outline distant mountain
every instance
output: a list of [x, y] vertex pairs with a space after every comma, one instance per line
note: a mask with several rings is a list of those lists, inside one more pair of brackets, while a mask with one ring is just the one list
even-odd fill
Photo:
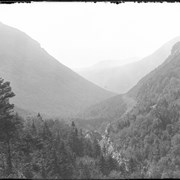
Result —
[[[115, 86], [119, 86], [119, 82], [114, 82], [114, 79], [118, 79], [119, 77], [119, 72], [113, 72], [114, 69], [125, 66], [126, 63], [127, 64], [134, 61], [138, 61], [140, 59], [135, 57], [134, 58], [130, 58], [122, 60], [110, 60], [102, 61], [90, 67], [85, 68], [75, 69], [75, 71], [85, 78], [99, 86], [103, 88], [109, 90], [110, 88], [112, 92], [113, 91], [117, 93], [121, 93], [121, 92], [114, 90], [116, 89]], [[124, 63], [121, 62], [125, 62], [125, 65]]]
[[73, 69], [79, 73], [84, 74], [88, 76], [91, 72], [93, 72], [97, 71], [97, 73], [101, 70], [107, 69], [110, 68], [119, 66], [130, 63], [136, 61], [137, 61], [141, 58], [134, 57], [125, 59], [117, 60], [107, 60], [101, 61], [89, 67], [81, 68], [79, 68]]
[[45, 51], [43, 48], [41, 48], [39, 43], [32, 39], [24, 33], [16, 29], [0, 23], [0, 76], [7, 81], [11, 81], [11, 86], [13, 90], [16, 95], [13, 99], [12, 102], [20, 109], [26, 110], [30, 112], [39, 112], [51, 116], [70, 116], [84, 109], [89, 106], [99, 102], [113, 96], [115, 94], [101, 88], [90, 82], [86, 80], [70, 69], [59, 62]]
[[[180, 37], [176, 37], [165, 44], [153, 53], [150, 55], [140, 60], [130, 63], [123, 65], [111, 66], [107, 67], [106, 65], [105, 69], [103, 64], [99, 64], [99, 66], [96, 66], [86, 69], [77, 70], [78, 73], [87, 79], [96, 84], [108, 90], [118, 93], [125, 93], [129, 90], [134, 86], [135, 86], [138, 81], [147, 74], [157, 67], [167, 58], [170, 53], [173, 44], [180, 40]], [[101, 65], [103, 66], [101, 68], [100, 65]]]

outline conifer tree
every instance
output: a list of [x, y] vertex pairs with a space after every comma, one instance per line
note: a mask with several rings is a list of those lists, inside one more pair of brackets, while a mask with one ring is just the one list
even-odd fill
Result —
[[12, 155], [11, 148], [12, 142], [11, 142], [14, 137], [15, 133], [16, 134], [18, 122], [17, 118], [14, 118], [13, 110], [14, 106], [13, 104], [10, 104], [9, 99], [15, 96], [15, 95], [12, 91], [10, 86], [10, 82], [4, 82], [4, 81], [1, 77], [0, 79], [0, 141], [4, 143], [6, 147], [7, 151], [7, 166], [8, 164], [7, 170], [7, 174], [10, 174], [12, 171]]
[[100, 171], [104, 174], [106, 174], [106, 169], [105, 162], [106, 164], [105, 159], [102, 153], [99, 158], [99, 165]]
[[37, 130], [34, 122], [34, 118], [33, 121], [31, 128], [32, 135], [36, 136], [37, 134]]
[[96, 138], [94, 138], [93, 143], [93, 155], [96, 159], [99, 155], [100, 157], [101, 152], [101, 148]]

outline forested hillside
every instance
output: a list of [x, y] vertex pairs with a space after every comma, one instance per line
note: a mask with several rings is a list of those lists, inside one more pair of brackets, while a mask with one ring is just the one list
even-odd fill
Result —
[[180, 44], [178, 41], [173, 47], [171, 51], [171, 55], [168, 57], [164, 63], [154, 70], [149, 74], [143, 78], [141, 80], [137, 85], [127, 93], [140, 101], [151, 100], [152, 102], [158, 100], [159, 96], [163, 96], [174, 91], [178, 90], [180, 86], [179, 80], [180, 80], [180, 71], [179, 48]]
[[180, 176], [180, 125], [180, 85], [179, 81], [180, 75], [180, 41], [173, 46], [173, 47], [170, 55], [163, 64], [145, 77], [144, 77], [128, 94], [137, 99], [137, 105], [125, 116], [111, 125], [110, 137], [114, 144], [116, 144], [123, 157], [128, 159], [129, 172], [127, 174], [129, 178], [179, 178]]
[[137, 101], [133, 98], [125, 94], [123, 95], [118, 95], [113, 97], [94, 105], [89, 107], [77, 115], [77, 118], [74, 118], [74, 119], [80, 127], [93, 130], [96, 130], [103, 133], [108, 123], [111, 123], [115, 121], [128, 112], [135, 106], [136, 102]]
[[99, 144], [99, 142], [102, 138], [100, 134], [85, 131], [77, 128], [74, 122], [67, 124], [67, 122], [51, 119], [43, 119], [39, 113], [34, 117], [24, 119], [14, 112], [14, 105], [9, 102], [15, 95], [11, 89], [10, 83], [0, 79], [0, 178], [31, 179], [93, 179], [91, 178], [102, 179], [110, 177], [110, 173], [114, 170], [120, 169], [121, 165], [109, 154], [103, 152]]

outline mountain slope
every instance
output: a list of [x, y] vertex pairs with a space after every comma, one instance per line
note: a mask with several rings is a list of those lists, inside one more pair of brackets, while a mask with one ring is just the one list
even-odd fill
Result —
[[[167, 59], [165, 59], [163, 64], [162, 64], [157, 68], [152, 71], [138, 82], [136, 86], [135, 86], [127, 93], [122, 95], [118, 95], [92, 106], [86, 110], [82, 112], [84, 119], [96, 119], [96, 125], [98, 120], [104, 122], [116, 122], [127, 114], [137, 105], [137, 107], [146, 108], [147, 106], [154, 105], [159, 99], [165, 95], [168, 95], [177, 90], [180, 89], [180, 54], [177, 53], [180, 52], [179, 43], [178, 43], [173, 46], [170, 54]], [[87, 127], [88, 121], [86, 125]]]
[[32, 39], [24, 33], [16, 29], [0, 23], [0, 64], [1, 62], [0, 71], [0, 76], [7, 81], [10, 81], [12, 88], [16, 95], [13, 99], [13, 103], [22, 109], [34, 112], [38, 112], [43, 113], [47, 115], [60, 116], [69, 116], [91, 105], [99, 102], [114, 95], [114, 94], [105, 90], [86, 80], [73, 71], [57, 61], [56, 59], [51, 56], [42, 48], [41, 48], [39, 43]]
[[123, 95], [118, 95], [113, 97], [106, 99], [108, 100], [101, 101], [101, 102], [91, 106], [86, 109], [81, 113], [80, 112], [79, 117], [87, 119], [92, 119], [96, 118], [97, 119], [99, 118], [110, 119], [108, 120], [116, 118], [114, 117], [119, 117], [126, 109], [126, 103], [125, 105], [124, 100], [122, 96]]
[[172, 48], [171, 53], [168, 57], [164, 62], [164, 63], [147, 75], [138, 82], [136, 86], [131, 89], [127, 94], [132, 97], [142, 102], [143, 101], [155, 101], [166, 94], [172, 93], [172, 91], [177, 91], [180, 87], [180, 42], [177, 42]]
[[174, 43], [175, 43], [180, 40], [180, 37], [176, 37], [165, 44], [157, 50], [152, 54], [142, 59], [132, 63], [128, 63], [128, 64], [115, 67], [110, 66], [109, 68], [98, 68], [100, 69], [95, 68], [90, 70], [82, 70], [77, 73], [81, 74], [84, 77], [92, 82], [93, 82], [102, 87], [114, 92], [119, 93], [125, 93], [129, 90], [134, 86], [135, 86], [138, 81], [147, 74], [155, 68], [159, 66], [168, 56]]
[[[139, 81], [138, 84], [126, 94], [136, 99], [137, 105], [132, 110], [118, 121], [113, 123], [109, 129], [110, 138], [124, 158], [127, 158], [130, 178], [136, 177], [141, 178], [179, 178], [180, 176], [179, 172], [180, 156], [179, 152], [180, 148], [180, 41], [174, 45], [168, 58], [158, 67]], [[137, 174], [137, 176], [133, 175]]]
[[[172, 124], [180, 119], [177, 118], [179, 113], [180, 105], [180, 41], [175, 43], [171, 50], [171, 53], [165, 61], [159, 66], [139, 81], [136, 86], [133, 87], [129, 92], [124, 95], [135, 100], [136, 102], [135, 106], [121, 116], [117, 120], [112, 123], [113, 131], [117, 133], [121, 133], [124, 138], [122, 130], [127, 131], [126, 127], [130, 129], [132, 128], [139, 127], [143, 126], [143, 122], [150, 121], [147, 123], [155, 123], [153, 124], [159, 123], [159, 126], [155, 127], [161, 127], [165, 130], [167, 123]], [[128, 130], [131, 135], [132, 130]], [[176, 121], [172, 121], [175, 117]], [[115, 136], [113, 135], [115, 140]]]
[[125, 94], [121, 95], [117, 95], [101, 102], [91, 106], [82, 111], [78, 114], [74, 120], [76, 121], [78, 125], [82, 128], [99, 131], [100, 133], [104, 133], [105, 130], [107, 125], [110, 123], [116, 122], [118, 120], [127, 113], [132, 110], [132, 109], [136, 104], [136, 100], [133, 98]]

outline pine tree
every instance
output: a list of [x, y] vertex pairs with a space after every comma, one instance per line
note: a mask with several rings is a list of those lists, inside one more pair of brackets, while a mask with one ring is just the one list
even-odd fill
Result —
[[43, 130], [42, 135], [44, 139], [49, 140], [51, 139], [52, 135], [52, 134], [46, 121], [45, 121], [43, 125]]
[[105, 159], [102, 153], [99, 158], [99, 165], [100, 171], [104, 174], [106, 174], [106, 167], [105, 164], [106, 166], [105, 162], [106, 164]]
[[75, 129], [75, 124], [73, 120], [71, 125], [73, 129], [74, 127]]
[[86, 155], [90, 157], [93, 157], [93, 149], [91, 141], [89, 139], [85, 139], [84, 144], [83, 142], [84, 151], [84, 155]]
[[72, 122], [72, 127], [70, 133], [69, 132], [68, 142], [71, 149], [77, 156], [79, 156], [81, 152], [80, 153], [79, 146], [79, 142], [78, 133], [78, 129], [76, 127], [74, 122]]
[[82, 157], [84, 156], [84, 138], [83, 133], [81, 128], [79, 131], [78, 140], [80, 141], [78, 142], [79, 152], [79, 156]]
[[72, 174], [73, 167], [72, 164], [74, 162], [71, 162], [71, 156], [66, 147], [65, 146], [64, 142], [62, 141], [60, 145], [59, 150], [60, 153], [58, 159], [59, 169], [59, 173], [61, 174], [59, 174], [63, 179], [70, 178], [71, 178]]
[[37, 134], [37, 130], [34, 122], [34, 118], [33, 120], [32, 127], [32, 133], [35, 137]]
[[96, 157], [100, 156], [101, 152], [101, 148], [96, 138], [94, 138], [93, 143], [93, 154], [94, 158], [98, 158]]
[[6, 145], [7, 151], [7, 163], [8, 167], [7, 170], [7, 174], [10, 174], [12, 171], [12, 155], [11, 148], [12, 142], [11, 142], [15, 135], [17, 130], [17, 126], [19, 122], [18, 123], [17, 118], [14, 118], [13, 110], [14, 106], [13, 104], [10, 104], [9, 99], [15, 96], [15, 95], [12, 91], [10, 86], [10, 82], [4, 82], [4, 81], [1, 77], [0, 80], [0, 141], [4, 143]]

